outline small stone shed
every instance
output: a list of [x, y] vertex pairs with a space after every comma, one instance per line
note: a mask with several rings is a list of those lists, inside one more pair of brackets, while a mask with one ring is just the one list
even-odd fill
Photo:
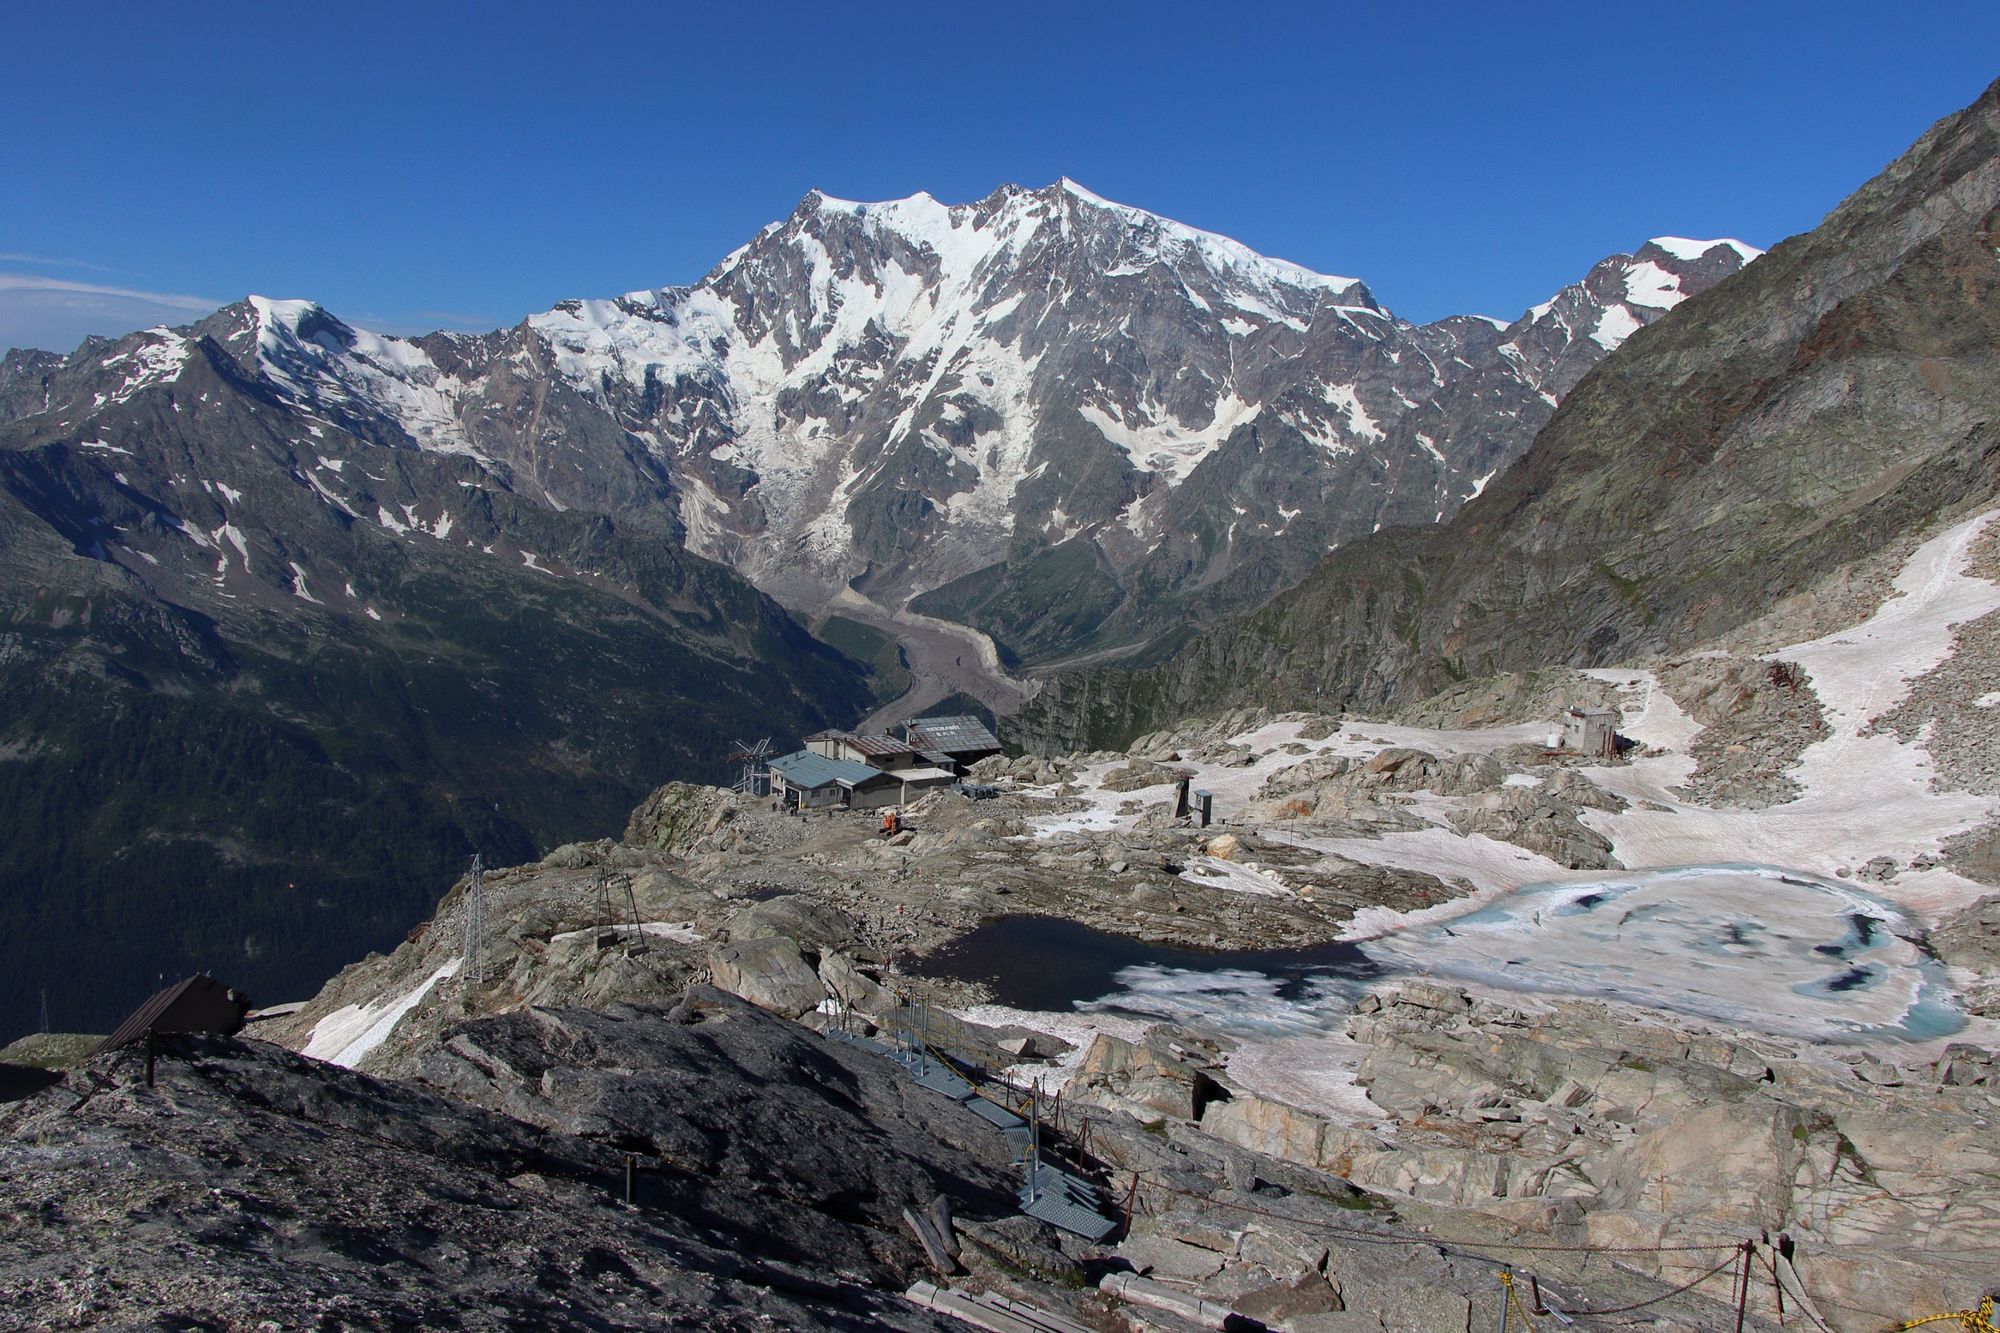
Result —
[[1617, 753], [1616, 710], [1606, 707], [1581, 708], [1569, 707], [1561, 715], [1563, 747], [1588, 756], [1611, 757]]

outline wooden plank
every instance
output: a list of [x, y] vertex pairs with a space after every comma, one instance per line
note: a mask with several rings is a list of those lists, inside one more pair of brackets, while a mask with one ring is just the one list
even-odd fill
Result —
[[956, 1241], [950, 1204], [946, 1196], [940, 1192], [933, 1200], [929, 1209], [929, 1220], [940, 1239], [946, 1252], [954, 1262], [960, 1258], [960, 1247]]
[[1023, 1302], [1012, 1300], [990, 1292], [977, 1295], [920, 1281], [905, 1292], [906, 1299], [924, 1308], [947, 1314], [993, 1333], [1097, 1333], [1093, 1329], [1062, 1316]]
[[929, 1220], [906, 1206], [902, 1211], [902, 1219], [915, 1235], [924, 1249], [932, 1267], [940, 1273], [948, 1275], [955, 1271], [956, 1265], [953, 1257]]

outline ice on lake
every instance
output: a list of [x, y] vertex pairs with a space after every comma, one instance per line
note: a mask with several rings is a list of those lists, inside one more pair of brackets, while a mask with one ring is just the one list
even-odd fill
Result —
[[1602, 996], [1752, 1027], [1810, 1037], [1894, 1037], [1926, 1039], [1955, 1031], [1964, 1025], [1940, 966], [1913, 942], [1914, 929], [1899, 908], [1847, 885], [1771, 866], [1711, 865], [1637, 872], [1577, 883], [1528, 885], [1464, 916], [1367, 941], [1363, 949], [1390, 967], [1529, 991]]
[[[1354, 998], [1389, 974], [1418, 974], [1515, 991], [1612, 999], [1716, 1021], [1731, 1027], [1827, 1040], [1928, 1040], [1964, 1027], [1942, 967], [1915, 942], [1918, 932], [1899, 908], [1849, 885], [1791, 870], [1755, 865], [1707, 865], [1626, 873], [1579, 882], [1530, 884], [1452, 919], [1423, 922], [1347, 946], [1341, 955], [1305, 949], [1203, 956], [1127, 940], [1125, 956], [1106, 955], [1093, 970], [1060, 965], [1035, 970], [1063, 1007], [1195, 1024], [1249, 1038], [1338, 1030]], [[1051, 926], [1023, 920], [1041, 952]]]

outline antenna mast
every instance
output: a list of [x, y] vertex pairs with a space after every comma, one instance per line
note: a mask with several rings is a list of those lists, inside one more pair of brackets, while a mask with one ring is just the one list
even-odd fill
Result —
[[464, 982], [468, 1005], [472, 987], [483, 980], [483, 964], [481, 956], [481, 944], [484, 932], [483, 869], [481, 856], [475, 851], [472, 862], [464, 912], [465, 938]]

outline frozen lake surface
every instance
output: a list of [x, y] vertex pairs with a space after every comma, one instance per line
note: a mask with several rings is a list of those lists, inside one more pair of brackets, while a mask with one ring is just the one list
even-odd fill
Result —
[[1196, 1024], [1247, 1037], [1290, 1036], [1332, 1030], [1366, 986], [1390, 974], [1427, 975], [1519, 991], [1607, 998], [1719, 1021], [1727, 1025], [1821, 1039], [1932, 1039], [1964, 1027], [1941, 967], [1914, 942], [1915, 929], [1899, 908], [1847, 885], [1789, 870], [1756, 865], [1709, 865], [1625, 873], [1575, 883], [1526, 885], [1458, 917], [1415, 924], [1368, 940], [1292, 950], [1207, 952], [1169, 947], [1095, 931], [1053, 918], [1011, 917], [989, 923], [919, 965], [926, 973], [987, 981], [998, 1003], [1023, 1010], [1092, 1011]]
[[1845, 884], [1793, 871], [1754, 865], [1710, 865], [1637, 872], [1582, 882], [1528, 885], [1468, 915], [1379, 938], [1362, 945], [1371, 956], [1392, 967], [1522, 990], [1605, 997], [1799, 1036], [1934, 1038], [1964, 1026], [1941, 968], [1912, 941], [1916, 930], [1899, 908]]

